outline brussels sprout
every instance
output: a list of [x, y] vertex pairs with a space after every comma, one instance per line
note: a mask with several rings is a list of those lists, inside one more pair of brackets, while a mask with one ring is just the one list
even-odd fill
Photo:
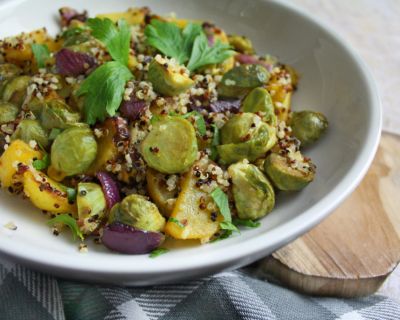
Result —
[[148, 79], [152, 84], [155, 91], [161, 94], [168, 96], [174, 96], [184, 92], [188, 89], [193, 86], [194, 82], [189, 76], [185, 74], [181, 74], [180, 72], [171, 70], [173, 68], [160, 64], [158, 61], [154, 60], [149, 64]]
[[148, 200], [143, 195], [133, 194], [126, 197], [119, 203], [115, 205], [111, 210], [108, 222], [111, 224], [117, 222], [122, 223], [141, 230], [152, 231], [163, 231], [165, 224], [165, 219], [159, 212], [157, 206]]
[[246, 112], [250, 112], [254, 113], [259, 112], [266, 113], [263, 117], [265, 121], [271, 124], [276, 125], [277, 119], [274, 112], [274, 107], [271, 96], [266, 89], [262, 88], [255, 88], [247, 95], [242, 104], [241, 111]]
[[78, 215], [80, 224], [80, 228], [83, 233], [88, 234], [93, 232], [100, 224], [104, 215], [106, 207], [106, 201], [101, 186], [95, 183], [79, 183], [77, 190], [77, 201]]
[[285, 157], [275, 153], [273, 153], [269, 156], [268, 156], [264, 164], [264, 170], [273, 183], [278, 189], [286, 191], [294, 191], [299, 190], [303, 188], [309, 184], [314, 178], [315, 172], [315, 166], [311, 163], [300, 163], [298, 167], [291, 166], [289, 163], [290, 160]]
[[21, 106], [26, 96], [27, 88], [29, 84], [31, 77], [27, 76], [19, 76], [9, 80], [5, 85], [3, 93], [3, 100], [7, 102], [11, 102], [18, 106]]
[[262, 121], [258, 115], [251, 113], [242, 113], [233, 116], [221, 129], [221, 139], [222, 145], [216, 147], [222, 164], [230, 164], [245, 159], [253, 161], [262, 156], [275, 145], [277, 140], [276, 133], [276, 128]]
[[3, 63], [5, 64], [0, 64], [0, 82], [17, 76], [21, 74], [22, 72], [21, 68], [13, 64], [9, 63]]
[[254, 49], [251, 40], [246, 37], [237, 35], [229, 35], [228, 38], [229, 44], [237, 51], [241, 53], [248, 54], [254, 54]]
[[0, 101], [0, 124], [3, 124], [14, 121], [16, 118], [18, 114], [19, 110], [19, 108], [14, 105], [14, 104], [6, 102]]
[[81, 117], [79, 113], [73, 112], [69, 106], [64, 102], [60, 99], [53, 99], [44, 104], [40, 110], [40, 115], [37, 115], [40, 119], [42, 126], [48, 130], [55, 128], [64, 129], [72, 126], [80, 121]]
[[92, 132], [88, 127], [72, 127], [64, 131], [57, 136], [54, 141], [51, 148], [51, 167], [54, 172], [59, 172], [61, 176], [69, 176], [84, 173], [90, 166], [96, 157], [97, 151], [97, 144]]
[[275, 194], [272, 185], [259, 169], [254, 165], [244, 162], [240, 162], [229, 166], [228, 171], [231, 177], [233, 185], [232, 190], [236, 208], [240, 219], [258, 219], [269, 213], [273, 208], [275, 204]]
[[300, 112], [293, 112], [292, 117], [290, 121], [290, 125], [294, 136], [301, 141], [302, 146], [307, 146], [318, 140], [321, 135], [325, 132], [328, 126], [328, 122], [326, 118], [322, 113], [311, 111], [302, 111]]
[[143, 141], [141, 145], [141, 152], [148, 166], [160, 172], [170, 174], [180, 173], [185, 171], [193, 164], [196, 159], [198, 150], [195, 130], [189, 121], [179, 117], [165, 117], [154, 124], [151, 131]]
[[250, 92], [253, 88], [259, 87], [267, 83], [270, 75], [268, 71], [262, 66], [253, 64], [254, 65], [242, 65], [235, 67], [226, 73], [224, 75], [217, 89], [220, 96], [228, 98], [240, 98], [244, 96]]
[[27, 143], [28, 143], [32, 140], [36, 141], [39, 145], [45, 148], [49, 145], [49, 141], [47, 133], [40, 124], [37, 120], [24, 119], [20, 122], [15, 131], [11, 137], [11, 140], [15, 140], [19, 139]]

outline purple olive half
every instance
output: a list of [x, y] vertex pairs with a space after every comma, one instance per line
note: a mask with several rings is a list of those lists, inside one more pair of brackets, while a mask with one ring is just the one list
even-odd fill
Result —
[[131, 254], [144, 254], [150, 252], [161, 245], [165, 239], [165, 237], [162, 233], [140, 230], [121, 223], [114, 223], [107, 226], [103, 229], [102, 243], [109, 249], [120, 253]]

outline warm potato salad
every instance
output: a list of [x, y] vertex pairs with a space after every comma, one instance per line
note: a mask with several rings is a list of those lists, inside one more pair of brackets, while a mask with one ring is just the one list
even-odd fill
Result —
[[90, 236], [110, 249], [121, 253], [140, 254], [152, 252], [152, 257], [167, 251], [162, 245], [167, 236], [181, 240], [194, 239], [204, 243], [226, 238], [238, 231], [238, 226], [257, 227], [260, 220], [274, 209], [276, 192], [299, 191], [314, 179], [316, 166], [302, 152], [302, 147], [313, 144], [327, 128], [328, 122], [323, 114], [313, 111], [292, 112], [290, 103], [298, 78], [294, 69], [267, 55], [257, 55], [250, 40], [244, 36], [230, 34], [209, 22], [184, 20], [156, 15], [147, 8], [134, 8], [124, 12], [98, 15], [94, 18], [70, 8], [61, 8], [60, 13], [61, 32], [55, 37], [50, 36], [45, 28], [0, 40], [0, 180], [2, 188], [11, 193], [22, 195], [47, 214], [55, 236], [66, 226], [82, 240]]

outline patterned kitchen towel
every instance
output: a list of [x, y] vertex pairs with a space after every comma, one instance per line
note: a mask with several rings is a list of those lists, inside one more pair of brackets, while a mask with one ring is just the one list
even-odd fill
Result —
[[270, 283], [254, 278], [241, 271], [228, 272], [179, 284], [136, 288], [129, 288], [86, 284], [56, 279], [50, 276], [35, 272], [18, 265], [0, 261], [0, 320], [144, 320], [169, 319], [177, 320], [202, 319], [206, 320], [221, 319], [267, 319], [282, 320], [287, 319], [302, 320], [309, 319], [328, 320], [332, 319], [353, 320], [378, 320], [400, 319], [400, 305], [389, 298], [378, 295], [355, 299], [316, 298], [299, 294]]

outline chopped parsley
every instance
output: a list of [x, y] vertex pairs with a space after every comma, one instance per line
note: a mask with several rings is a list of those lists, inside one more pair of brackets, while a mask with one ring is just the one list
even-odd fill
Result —
[[81, 240], [85, 240], [84, 239], [83, 235], [79, 228], [75, 219], [68, 214], [61, 214], [47, 221], [47, 223], [53, 225], [59, 223], [63, 224], [69, 227], [72, 233], [74, 241], [78, 236]]
[[37, 170], [42, 170], [47, 169], [50, 164], [50, 156], [46, 153], [43, 157], [42, 159], [37, 159], [33, 161], [32, 166]]
[[218, 187], [211, 192], [211, 196], [218, 207], [224, 219], [224, 222], [230, 222], [232, 221], [231, 214], [229, 206], [228, 198], [221, 188]]
[[178, 219], [171, 217], [169, 217], [168, 221], [171, 222], [175, 223], [176, 224], [181, 228], [184, 228], [185, 226], [185, 225], [181, 223]]
[[169, 252], [169, 249], [163, 248], [158, 248], [151, 251], [151, 252], [149, 256], [151, 258], [155, 258], [168, 252]]
[[49, 59], [50, 55], [50, 52], [46, 44], [33, 44], [35, 43], [31, 44], [32, 53], [33, 53], [35, 60], [37, 64], [38, 68], [45, 68], [46, 66], [46, 60]]

